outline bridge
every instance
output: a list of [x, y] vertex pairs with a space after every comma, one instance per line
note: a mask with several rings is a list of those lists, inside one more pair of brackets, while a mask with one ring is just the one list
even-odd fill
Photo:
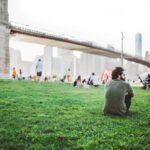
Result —
[[[35, 29], [29, 26], [21, 25], [19, 25], [11, 23], [9, 27], [10, 29], [10, 34], [11, 38], [20, 41], [22, 41], [34, 43], [46, 45], [58, 47], [70, 50], [81, 51], [81, 52], [93, 54], [107, 57], [114, 58], [120, 58], [121, 56], [121, 52], [116, 50], [114, 50], [107, 48], [102, 47], [94, 43], [86, 41], [82, 41], [75, 39], [69, 38], [71, 37], [66, 37], [61, 35], [57, 35], [46, 32], [45, 32], [38, 30]], [[140, 57], [136, 57], [125, 53], [123, 53], [123, 58], [129, 61], [130, 61], [150, 67], [150, 62], [145, 60], [144, 59]]]
[[[8, 76], [9, 74], [9, 62], [10, 58], [9, 53], [9, 39], [10, 37], [14, 39], [29, 42], [36, 43], [53, 46], [59, 47], [70, 50], [74, 50], [81, 51], [87, 53], [113, 58], [119, 58], [121, 57], [121, 53], [119, 51], [106, 48], [100, 46], [92, 43], [90, 42], [82, 41], [68, 37], [61, 36], [59, 35], [55, 35], [48, 32], [41, 31], [34, 29], [29, 28], [31, 27], [24, 27], [16, 25], [9, 23], [8, 12], [8, 0], [1, 0], [0, 3], [0, 53], [0, 76]], [[150, 61], [147, 61], [141, 58], [138, 58], [134, 56], [127, 54], [123, 53], [123, 58], [129, 61], [130, 61], [150, 67]]]

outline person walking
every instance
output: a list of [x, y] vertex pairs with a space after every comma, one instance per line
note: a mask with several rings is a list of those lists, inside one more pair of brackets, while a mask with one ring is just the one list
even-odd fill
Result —
[[41, 59], [38, 59], [38, 61], [36, 65], [36, 68], [37, 80], [40, 81], [42, 74], [43, 65]]

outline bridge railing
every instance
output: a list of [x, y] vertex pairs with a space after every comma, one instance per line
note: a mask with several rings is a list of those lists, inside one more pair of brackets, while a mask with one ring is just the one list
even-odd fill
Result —
[[99, 44], [95, 42], [94, 42], [84, 39], [79, 38], [69, 35], [56, 32], [41, 28], [37, 27], [35, 27], [28, 25], [23, 24], [12, 21], [8, 21], [10, 22], [10, 26], [12, 26], [16, 28], [17, 29], [21, 29], [25, 31], [30, 32], [38, 33], [44, 35], [56, 37], [58, 38], [59, 37], [64, 39], [68, 39], [74, 41], [76, 41], [80, 43], [84, 43], [89, 45], [96, 46], [103, 48], [106, 48], [104, 47], [103, 47]]
[[54, 36], [63, 38], [67, 38], [73, 40], [77, 40], [82, 42], [82, 40], [80, 40], [80, 39], [70, 35], [60, 33], [56, 32], [41, 28], [37, 27], [35, 27], [28, 25], [23, 24], [14, 22], [15, 21], [9, 21], [11, 26], [12, 26], [19, 29], [23, 29], [25, 31], [31, 31], [35, 33], [40, 33], [41, 34]]
[[[20, 29], [28, 32], [38, 33], [42, 35], [51, 36], [58, 38], [59, 36], [59, 38], [68, 39], [74, 41], [76, 41], [83, 44], [84, 43], [88, 45], [95, 46], [97, 47], [106, 49], [111, 51], [118, 52], [120, 53], [121, 51], [117, 49], [112, 49], [114, 50], [107, 48], [101, 46], [97, 43], [86, 40], [81, 39], [77, 38], [74, 37], [69, 35], [58, 33], [44, 29], [37, 27], [35, 27], [31, 26], [18, 23], [14, 22], [15, 21], [10, 21], [10, 26], [12, 26], [16, 28], [16, 29]], [[136, 57], [126, 52], [125, 54], [124, 52], [124, 58], [127, 58]], [[145, 60], [145, 57], [140, 57], [136, 56], [137, 59]]]

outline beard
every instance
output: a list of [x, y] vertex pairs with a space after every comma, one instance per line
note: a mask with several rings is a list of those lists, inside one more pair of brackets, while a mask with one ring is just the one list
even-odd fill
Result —
[[125, 81], [125, 78], [121, 77], [120, 79], [124, 81]]

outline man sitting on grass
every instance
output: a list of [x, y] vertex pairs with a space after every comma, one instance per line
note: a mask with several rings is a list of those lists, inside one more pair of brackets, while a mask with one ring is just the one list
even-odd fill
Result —
[[127, 115], [131, 104], [131, 97], [133, 97], [134, 96], [133, 91], [130, 85], [130, 84], [125, 82], [125, 76], [123, 72], [125, 70], [121, 67], [116, 67], [112, 72], [112, 80], [110, 80], [106, 83], [105, 88], [105, 99], [104, 114], [107, 115], [108, 115], [125, 116]]

